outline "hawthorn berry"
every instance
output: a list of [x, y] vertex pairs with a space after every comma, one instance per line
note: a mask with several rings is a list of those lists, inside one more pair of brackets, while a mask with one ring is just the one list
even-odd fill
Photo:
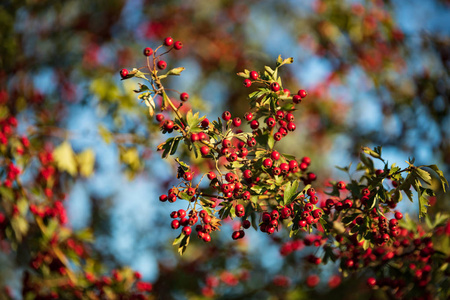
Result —
[[268, 158], [266, 158], [263, 162], [263, 166], [266, 168], [271, 168], [273, 164], [273, 163], [272, 159]]
[[277, 176], [281, 174], [281, 169], [279, 167], [275, 167], [274, 169], [273, 167], [272, 174], [275, 176]]
[[402, 213], [397, 211], [396, 213], [395, 211], [395, 219], [400, 220], [403, 218], [403, 214]]
[[246, 229], [250, 228], [251, 224], [252, 223], [248, 220], [244, 220], [242, 223], [242, 227], [245, 229]]
[[289, 89], [283, 89], [283, 94], [288, 97], [289, 97], [291, 93]]
[[178, 220], [172, 220], [171, 225], [172, 228], [174, 229], [178, 229], [180, 226], [180, 221]]
[[254, 130], [256, 130], [259, 126], [259, 122], [256, 120], [252, 120], [250, 124], [250, 127]]
[[192, 228], [189, 226], [184, 226], [182, 230], [182, 232], [186, 235], [190, 235], [192, 231]]
[[244, 86], [248, 88], [249, 87], [250, 87], [252, 83], [250, 79], [244, 79], [243, 84]]
[[155, 117], [158, 122], [162, 122], [164, 119], [164, 115], [162, 114], [157, 114]]
[[189, 94], [185, 92], [184, 92], [180, 94], [180, 100], [184, 102], [188, 101], [189, 97]]
[[253, 114], [250, 112], [246, 112], [248, 113], [245, 113], [244, 117], [246, 120], [247, 121], [251, 121], [253, 118]]
[[159, 60], [161, 61], [158, 61], [157, 65], [158, 69], [163, 70], [167, 67], [167, 63], [163, 60]]
[[282, 139], [283, 135], [279, 132], [278, 132], [274, 134], [274, 137], [275, 141], [280, 141]]
[[280, 158], [280, 153], [276, 151], [273, 151], [271, 154], [271, 158], [274, 160], [279, 160]]
[[343, 190], [347, 187], [346, 186], [345, 182], [341, 181], [340, 180], [337, 184], [338, 189]]
[[256, 146], [257, 143], [255, 138], [249, 138], [247, 141], [247, 145], [250, 147], [252, 147]]
[[250, 200], [251, 195], [249, 191], [245, 191], [242, 195], [242, 198], [245, 200]]
[[202, 120], [201, 123], [201, 127], [206, 128], [208, 127], [210, 122], [208, 122], [210, 121], [206, 118]]
[[244, 206], [242, 204], [238, 204], [237, 206], [236, 204], [235, 211], [237, 217], [241, 217], [244, 216], [245, 212]]
[[235, 117], [237, 118], [234, 118], [232, 122], [233, 124], [233, 126], [238, 127], [241, 125], [241, 119], [239, 117]]
[[274, 127], [276, 123], [275, 119], [271, 117], [269, 117], [266, 121], [267, 126], [272, 127]]
[[276, 82], [272, 82], [270, 85], [270, 89], [274, 92], [278, 92], [280, 89], [280, 85]]
[[222, 118], [223, 120], [228, 121], [231, 119], [231, 113], [229, 111], [225, 111], [224, 113], [223, 111]]
[[[279, 109], [276, 113], [276, 116], [277, 120], [281, 120], [284, 119], [284, 112], [280, 110]], [[283, 125], [280, 123], [281, 126], [285, 126]]]
[[122, 78], [126, 78], [128, 76], [129, 72], [127, 69], [123, 69], [120, 71], [120, 75]]
[[230, 183], [234, 182], [237, 178], [235, 174], [234, 173], [228, 172], [225, 176], [226, 181], [228, 181]]
[[164, 45], [167, 46], [172, 46], [172, 45], [174, 41], [172, 37], [166, 37], [164, 41]]
[[240, 149], [239, 153], [239, 157], [243, 158], [247, 156], [248, 154], [248, 149], [244, 147]]
[[203, 132], [199, 132], [198, 135], [200, 141], [205, 140], [207, 140], [207, 135]]
[[164, 202], [168, 200], [168, 196], [164, 194], [162, 195], [160, 195], [159, 200], [162, 202]]
[[307, 96], [307, 92], [304, 90], [300, 90], [299, 89], [298, 94], [301, 98], [305, 98]]
[[289, 171], [289, 164], [285, 163], [281, 163], [279, 167], [281, 171], [283, 174], [287, 174]]
[[235, 240], [239, 239], [240, 237], [240, 232], [238, 231], [234, 231], [232, 234], [232, 239]]
[[180, 41], [176, 41], [174, 44], [174, 49], [177, 50], [181, 50], [183, 46], [182, 42]]
[[290, 131], [295, 131], [296, 127], [295, 123], [293, 122], [289, 122], [287, 126], [287, 130]]
[[250, 74], [250, 78], [253, 80], [257, 80], [259, 76], [258, 72], [254, 71], [251, 71]]
[[203, 236], [202, 240], [207, 243], [211, 241], [211, 237], [210, 234], [206, 233], [203, 235]]
[[216, 174], [214, 172], [210, 171], [207, 176], [209, 180], [212, 180], [216, 178]]
[[147, 47], [143, 50], [143, 54], [148, 57], [149, 56], [153, 54], [153, 52], [152, 48], [148, 47]]
[[202, 155], [203, 156], [207, 156], [209, 153], [210, 152], [210, 148], [207, 146], [202, 146], [200, 149], [200, 151]]
[[184, 180], [189, 181], [191, 181], [193, 178], [193, 174], [191, 172], [187, 171], [188, 172], [185, 172], [183, 176]]
[[299, 104], [301, 101], [302, 100], [300, 96], [298, 95], [294, 95], [292, 99], [294, 104]]
[[369, 277], [367, 280], [367, 285], [370, 287], [374, 287], [377, 283], [376, 279], [373, 277]]

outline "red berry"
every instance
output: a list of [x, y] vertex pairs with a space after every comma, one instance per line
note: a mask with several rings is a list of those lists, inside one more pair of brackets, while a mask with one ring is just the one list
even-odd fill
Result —
[[172, 228], [174, 229], [178, 229], [180, 226], [180, 221], [178, 220], [172, 220], [171, 225]]
[[166, 120], [163, 125], [165, 130], [169, 131], [173, 129], [175, 124], [174, 123], [172, 120]]
[[244, 220], [242, 223], [242, 225], [244, 229], [248, 229], [251, 225], [251, 222], [248, 220]]
[[235, 117], [237, 118], [234, 118], [232, 122], [233, 124], [233, 126], [238, 127], [241, 125], [241, 119], [239, 117]]
[[190, 137], [191, 142], [195, 142], [199, 140], [199, 138], [198, 134], [194, 133], [192, 133]]
[[232, 145], [231, 141], [227, 139], [223, 139], [225, 140], [222, 140], [222, 147], [225, 148], [230, 148]]
[[223, 111], [222, 118], [223, 120], [227, 121], [231, 119], [231, 113], [229, 111], [225, 111], [224, 113]]
[[243, 84], [245, 87], [250, 87], [252, 83], [251, 80], [247, 79], [244, 79]]
[[[280, 110], [276, 112], [276, 116], [277, 120], [282, 120], [284, 117], [284, 112]], [[279, 124], [282, 126], [284, 125]]]
[[306, 227], [307, 225], [306, 221], [304, 220], [299, 220], [298, 225], [300, 228]]
[[176, 41], [174, 45], [175, 50], [179, 50], [182, 49], [183, 45], [181, 41]]
[[295, 131], [296, 127], [295, 123], [293, 122], [289, 122], [287, 126], [287, 130], [290, 131]]
[[277, 176], [281, 174], [281, 169], [278, 167], [274, 167], [276, 168], [273, 168], [272, 172], [274, 176]]
[[312, 288], [318, 285], [320, 281], [320, 280], [319, 276], [315, 275], [311, 275], [307, 277], [306, 281], [306, 285], [311, 288]]
[[251, 121], [253, 118], [253, 114], [251, 112], [247, 112], [244, 116], [244, 117], [246, 120], [247, 121]]
[[253, 147], [256, 146], [257, 143], [255, 138], [251, 138], [247, 140], [247, 144], [249, 147]]
[[289, 164], [285, 163], [281, 163], [280, 165], [280, 169], [283, 174], [287, 174], [289, 171]]
[[192, 228], [189, 226], [184, 226], [182, 230], [182, 232], [186, 235], [190, 235], [192, 231]]
[[338, 189], [342, 190], [346, 188], [346, 186], [345, 182], [341, 181], [340, 180], [337, 184]]
[[237, 178], [235, 174], [230, 172], [226, 174], [225, 177], [226, 181], [230, 182], [228, 183], [233, 183]]
[[194, 178], [193, 177], [192, 173], [188, 171], [189, 172], [185, 172], [183, 176], [184, 180], [189, 181], [190, 181]]
[[201, 125], [203, 128], [207, 128], [209, 125], [209, 120], [206, 118], [202, 120]]
[[184, 92], [180, 94], [180, 100], [184, 102], [188, 101], [189, 97], [189, 94], [185, 92]]
[[252, 173], [251, 170], [248, 169], [244, 171], [243, 174], [243, 175], [245, 179], [249, 179], [252, 177]]
[[250, 200], [251, 195], [249, 191], [245, 191], [242, 195], [242, 198], [245, 200]]
[[203, 241], [207, 243], [211, 241], [211, 236], [207, 233], [204, 234], [202, 240], [203, 238]]
[[245, 212], [244, 206], [242, 204], [238, 204], [237, 206], [236, 204], [235, 211], [237, 217], [241, 217], [244, 216]]
[[164, 119], [164, 115], [162, 114], [157, 114], [156, 116], [156, 120], [159, 122], [163, 121]]
[[207, 146], [202, 146], [200, 149], [200, 151], [202, 155], [203, 156], [207, 156], [209, 153], [210, 152], [210, 148]]
[[240, 237], [240, 232], [238, 231], [234, 231], [232, 234], [232, 239], [235, 240], [239, 239]]
[[275, 119], [271, 117], [269, 117], [266, 121], [267, 126], [272, 127], [274, 127], [276, 123]]
[[173, 38], [169, 37], [167, 37], [166, 39], [165, 37], [164, 44], [166, 46], [170, 46], [172, 45], [174, 41], [173, 42]]
[[258, 72], [254, 71], [251, 71], [250, 73], [250, 77], [253, 81], [254, 80], [258, 79], [259, 75]]
[[397, 211], [396, 213], [395, 211], [395, 217], [397, 220], [401, 220], [403, 218], [403, 214], [402, 213]]
[[259, 127], [259, 122], [256, 120], [252, 120], [250, 124], [250, 127], [255, 130], [256, 129]]
[[273, 164], [273, 163], [272, 159], [268, 158], [266, 158], [263, 162], [263, 166], [266, 168], [271, 168]]
[[298, 94], [301, 98], [305, 98], [307, 96], [307, 92], [304, 90], [300, 90], [299, 89]]
[[278, 92], [280, 89], [280, 85], [276, 82], [272, 82], [270, 86], [271, 90], [274, 92]]
[[123, 78], [127, 77], [127, 76], [129, 73], [130, 72], [126, 69], [122, 69], [120, 72], [120, 76]]
[[297, 104], [301, 102], [301, 97], [298, 95], [294, 95], [293, 97], [293, 101], [296, 105]]
[[302, 162], [308, 165], [309, 166], [311, 162], [311, 159], [308, 157], [303, 157], [302, 160]]
[[283, 94], [288, 97], [289, 97], [291, 93], [289, 89], [283, 89]]
[[160, 70], [164, 70], [167, 66], [167, 63], [165, 61], [161, 60], [159, 62], [158, 60], [157, 66]]
[[271, 154], [271, 158], [274, 160], [279, 160], [280, 158], [280, 153], [276, 151], [273, 151]]
[[147, 47], [143, 50], [143, 54], [146, 56], [149, 56], [153, 54], [153, 52], [152, 48], [148, 47]]
[[367, 285], [370, 287], [374, 287], [377, 283], [375, 278], [373, 277], [371, 277], [367, 279]]
[[210, 171], [207, 176], [209, 180], [212, 180], [216, 178], [216, 174], [214, 172]]
[[159, 200], [162, 202], [164, 202], [168, 200], [168, 196], [164, 194], [162, 195], [160, 195]]
[[283, 135], [279, 132], [278, 132], [274, 134], [274, 137], [275, 141], [280, 141], [282, 139]]
[[289, 166], [290, 170], [292, 170], [296, 168], [297, 166], [298, 168], [298, 162], [295, 160], [290, 160], [289, 162]]

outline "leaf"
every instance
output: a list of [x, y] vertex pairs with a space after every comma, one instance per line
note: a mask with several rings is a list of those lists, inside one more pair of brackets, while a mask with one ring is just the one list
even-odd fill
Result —
[[188, 236], [185, 235], [180, 244], [178, 248], [178, 253], [182, 256], [185, 251], [190, 240], [190, 235]]
[[139, 93], [149, 90], [148, 86], [144, 85], [140, 83], [138, 83], [139, 87], [139, 89], [137, 90], [132, 90], [136, 93]]
[[287, 59], [282, 59], [281, 55], [279, 55], [277, 59], [277, 67], [279, 67], [286, 64], [292, 64], [294, 60], [292, 57], [286, 58]]
[[162, 90], [163, 101], [162, 102], [161, 107], [161, 111], [164, 111], [167, 107], [168, 104], [170, 100], [167, 95], [165, 91], [166, 90]]
[[182, 233], [180, 233], [178, 237], [174, 240], [172, 245], [176, 245], [181, 243], [182, 239], [186, 236]]
[[172, 75], [179, 76], [184, 69], [185, 71], [185, 68], [183, 67], [180, 67], [172, 69], [165, 74], [167, 75]]
[[373, 150], [368, 147], [362, 147], [361, 149], [366, 153], [370, 155], [375, 158], [382, 160], [384, 163], [384, 161], [381, 157], [381, 147], [375, 147], [374, 150]]
[[413, 170], [413, 171], [417, 177], [418, 177], [423, 180], [426, 184], [431, 185], [431, 175], [426, 171], [418, 167]]
[[299, 184], [297, 180], [296, 181], [290, 182], [287, 183], [284, 187], [284, 197], [283, 199], [284, 205], [287, 205], [291, 203], [299, 193], [297, 193], [298, 186]]
[[68, 172], [71, 176], [75, 176], [77, 173], [77, 166], [75, 154], [69, 142], [65, 141], [57, 147], [53, 152], [53, 156], [57, 166], [59, 170]]
[[78, 162], [80, 174], [85, 177], [90, 177], [94, 171], [95, 157], [94, 151], [91, 149], [86, 149], [86, 150], [78, 154], [76, 157], [77, 162]]
[[375, 170], [374, 169], [373, 161], [365, 155], [362, 152], [360, 155], [361, 162], [371, 171]]
[[272, 76], [274, 74], [274, 70], [269, 67], [270, 66], [265, 66], [265, 69], [270, 76]]
[[135, 68], [133, 68], [133, 69], [129, 74], [135, 75], [133, 76], [136, 77], [141, 78], [147, 80], [148, 80], [145, 76], [145, 74], [139, 70]]
[[246, 69], [245, 68], [244, 72], [238, 72], [237, 75], [244, 78], [249, 78], [250, 76], [249, 77], [250, 71]]
[[426, 166], [428, 167], [435, 171], [439, 176], [440, 177], [442, 186], [444, 193], [446, 192], [445, 186], [449, 187], [449, 184], [447, 180], [444, 176], [443, 172], [436, 166], [438, 165], [430, 165]]

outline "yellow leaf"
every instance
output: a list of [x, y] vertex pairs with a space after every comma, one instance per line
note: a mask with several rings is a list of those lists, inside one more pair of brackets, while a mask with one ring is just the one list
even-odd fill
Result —
[[79, 165], [80, 174], [85, 177], [87, 177], [91, 176], [94, 170], [95, 156], [94, 152], [92, 149], [88, 149], [78, 154], [76, 158]]
[[62, 171], [67, 171], [70, 175], [75, 176], [77, 173], [77, 167], [75, 154], [69, 142], [65, 141], [57, 147], [53, 152], [53, 156], [56, 162], [58, 169]]

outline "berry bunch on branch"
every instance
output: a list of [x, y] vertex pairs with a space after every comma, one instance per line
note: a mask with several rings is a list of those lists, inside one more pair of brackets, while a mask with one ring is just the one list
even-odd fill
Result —
[[[331, 190], [318, 193], [312, 185], [318, 176], [310, 170], [311, 161], [309, 157], [296, 157], [278, 150], [277, 144], [297, 128], [294, 114], [308, 95], [302, 88], [294, 94], [284, 87], [279, 73], [282, 66], [293, 63], [293, 59], [278, 57], [274, 67], [265, 66], [262, 71], [248, 70], [239, 73], [245, 87], [254, 89], [247, 97], [250, 109], [244, 116], [234, 116], [227, 110], [215, 121], [192, 111], [180, 109], [189, 98], [187, 93], [165, 88], [164, 81], [168, 76], [179, 75], [185, 69], [177, 67], [161, 73], [168, 66], [162, 58], [172, 50], [181, 50], [181, 43], [167, 37], [163, 44], [154, 50], [147, 48], [143, 52], [147, 59], [146, 66], [130, 71], [123, 69], [120, 74], [124, 80], [134, 77], [147, 80], [148, 85], [140, 84], [135, 91], [148, 108], [150, 116], [154, 116], [156, 110], [169, 111], [166, 115], [159, 113], [155, 116], [163, 134], [172, 135], [157, 147], [164, 159], [176, 155], [178, 147], [183, 147], [197, 159], [188, 162], [175, 158], [178, 165], [177, 178], [181, 181], [158, 198], [163, 202], [186, 201], [186, 208], [171, 212], [171, 227], [181, 232], [174, 242], [180, 254], [185, 252], [193, 234], [205, 242], [211, 241], [225, 219], [239, 219], [241, 226], [230, 236], [235, 240], [243, 238], [250, 227], [270, 236], [280, 230], [288, 230], [291, 237], [321, 248], [322, 257], [310, 256], [306, 259], [316, 265], [339, 260], [341, 272], [345, 275], [370, 267], [368, 286], [385, 289], [390, 294], [400, 297], [416, 293], [416, 286], [409, 285], [401, 276], [413, 276], [425, 295], [436, 290], [431, 278], [449, 270], [439, 267], [449, 258], [433, 246], [431, 233], [445, 224], [449, 215], [441, 215], [433, 222], [429, 221], [428, 235], [417, 233], [410, 219], [404, 220], [402, 213], [394, 209], [404, 196], [413, 202], [415, 197], [419, 205], [419, 217], [425, 220], [430, 197], [436, 197], [436, 189], [445, 191], [449, 184], [436, 165], [416, 166], [413, 159], [408, 161], [408, 167], [402, 169], [394, 164], [390, 165], [382, 158], [381, 147], [362, 147], [356, 170], [351, 171], [350, 166], [340, 169], [349, 174], [349, 181], [331, 181]], [[178, 93], [181, 102], [176, 105], [170, 93]], [[206, 172], [200, 172], [195, 163], [210, 167]], [[377, 170], [374, 166], [374, 159], [379, 160], [384, 167]], [[313, 233], [318, 237], [317, 244], [309, 240]], [[293, 249], [284, 249], [284, 255], [289, 254]], [[157, 54], [165, 46], [170, 48], [164, 52]], [[416, 275], [418, 269], [423, 271]]]

